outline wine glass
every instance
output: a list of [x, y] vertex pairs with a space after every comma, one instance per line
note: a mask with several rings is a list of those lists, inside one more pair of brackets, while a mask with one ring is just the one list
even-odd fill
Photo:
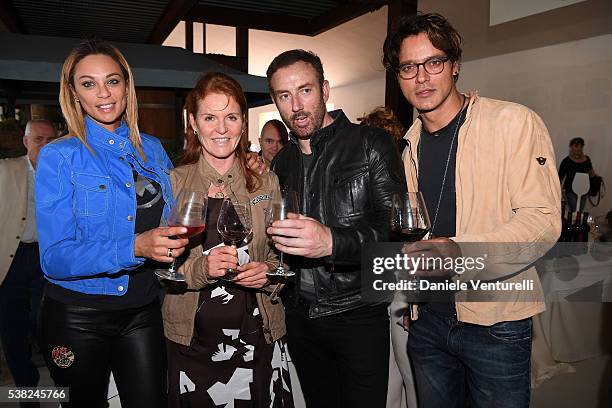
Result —
[[[299, 214], [299, 207], [298, 196], [295, 191], [281, 191], [280, 197], [275, 199], [270, 200], [268, 207], [265, 211], [265, 221], [267, 227], [271, 226], [274, 221], [287, 219], [287, 214], [292, 213]], [[270, 276], [288, 277], [296, 274], [283, 266], [283, 252], [279, 250], [279, 264], [273, 269], [271, 269], [266, 273]]]
[[[252, 219], [250, 202], [234, 201], [230, 199], [225, 199], [222, 203], [217, 224], [217, 229], [223, 240], [230, 242], [232, 247], [236, 249], [236, 244], [241, 242], [251, 234], [252, 230]], [[229, 268], [224, 276], [218, 278], [224, 280], [233, 281], [239, 272], [233, 268]]]
[[[187, 232], [176, 236], [180, 239], [190, 238], [204, 231], [206, 218], [208, 199], [207, 194], [203, 192], [188, 190], [182, 190], [176, 199], [173, 207], [170, 212], [167, 223], [171, 227], [183, 227], [187, 228]], [[174, 281], [185, 281], [185, 276], [177, 271], [177, 261], [175, 257], [169, 269], [156, 269], [155, 274], [162, 279]]]
[[431, 225], [426, 206], [421, 192], [407, 192], [405, 193], [397, 193], [392, 196], [392, 200], [390, 220], [390, 226], [391, 232], [390, 237], [392, 242], [415, 242], [423, 239], [431, 229]]

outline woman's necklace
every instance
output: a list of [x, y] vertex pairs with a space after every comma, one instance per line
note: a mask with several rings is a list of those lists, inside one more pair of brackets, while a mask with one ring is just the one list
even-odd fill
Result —
[[[431, 229], [429, 234], [432, 234], [435, 228], [437, 221], [439, 210], [441, 204], [442, 196], [444, 191], [450, 159], [452, 153], [455, 140], [456, 139], [463, 115], [467, 107], [463, 106], [467, 98], [464, 96], [462, 107], [459, 113], [457, 122], [454, 133], [452, 138], [450, 147], [449, 152], [447, 158], [438, 200]], [[417, 154], [419, 159], [421, 154], [421, 148], [422, 144], [419, 142], [418, 150]], [[423, 138], [424, 132], [424, 127], [422, 127], [420, 137]]]

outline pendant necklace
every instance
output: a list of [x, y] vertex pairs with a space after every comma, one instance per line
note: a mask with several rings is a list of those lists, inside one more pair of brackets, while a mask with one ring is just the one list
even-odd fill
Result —
[[[466, 110], [467, 106], [463, 107], [463, 103], [465, 105], [466, 97], [464, 96], [462, 107], [459, 113], [457, 122], [451, 142], [449, 152], [447, 158], [438, 200], [435, 212], [434, 217], [430, 231], [430, 235], [433, 234], [434, 229], [436, 225], [440, 206], [446, 182], [447, 175], [450, 159], [455, 141], [456, 139], [463, 115]], [[421, 147], [423, 145], [419, 142], [418, 150], [417, 154], [417, 158], [419, 158], [421, 154]], [[424, 134], [424, 126], [421, 129], [420, 137], [423, 138]]]

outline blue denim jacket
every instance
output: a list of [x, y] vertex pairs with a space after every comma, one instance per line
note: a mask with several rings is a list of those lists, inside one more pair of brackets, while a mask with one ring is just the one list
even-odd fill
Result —
[[86, 139], [94, 154], [76, 137], [61, 138], [42, 148], [38, 159], [35, 187], [36, 214], [41, 263], [46, 279], [62, 287], [87, 294], [122, 295], [128, 291], [129, 275], [123, 269], [130, 270], [144, 263], [145, 259], [134, 256], [136, 198], [132, 169], [160, 184], [165, 202], [164, 218], [167, 218], [168, 206], [173, 200], [169, 174], [172, 164], [157, 138], [141, 133], [142, 145], [147, 161], [143, 161], [129, 139], [129, 128], [123, 123], [114, 133], [107, 130], [86, 117]]

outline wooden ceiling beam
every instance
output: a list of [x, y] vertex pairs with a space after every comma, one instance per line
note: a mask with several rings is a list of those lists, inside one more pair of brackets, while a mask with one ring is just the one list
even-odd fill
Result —
[[0, 1], [0, 19], [6, 27], [10, 32], [24, 34], [28, 34], [28, 33], [21, 19], [17, 13], [12, 3], [13, 2], [9, 0], [4, 1]]
[[195, 22], [228, 26], [262, 30], [294, 34], [308, 35], [309, 27], [308, 29], [309, 19], [272, 13], [267, 13], [241, 10], [223, 7], [205, 6], [198, 5], [191, 10], [188, 16], [189, 19]]
[[312, 19], [309, 23], [309, 36], [315, 36], [322, 33], [369, 12], [372, 12], [382, 7], [390, 2], [392, 0], [351, 0], [338, 6], [319, 16]]
[[147, 39], [147, 43], [156, 44], [162, 44], [168, 36], [180, 21], [186, 18], [189, 13], [197, 4], [199, 0], [170, 0], [165, 10], [149, 35]]

